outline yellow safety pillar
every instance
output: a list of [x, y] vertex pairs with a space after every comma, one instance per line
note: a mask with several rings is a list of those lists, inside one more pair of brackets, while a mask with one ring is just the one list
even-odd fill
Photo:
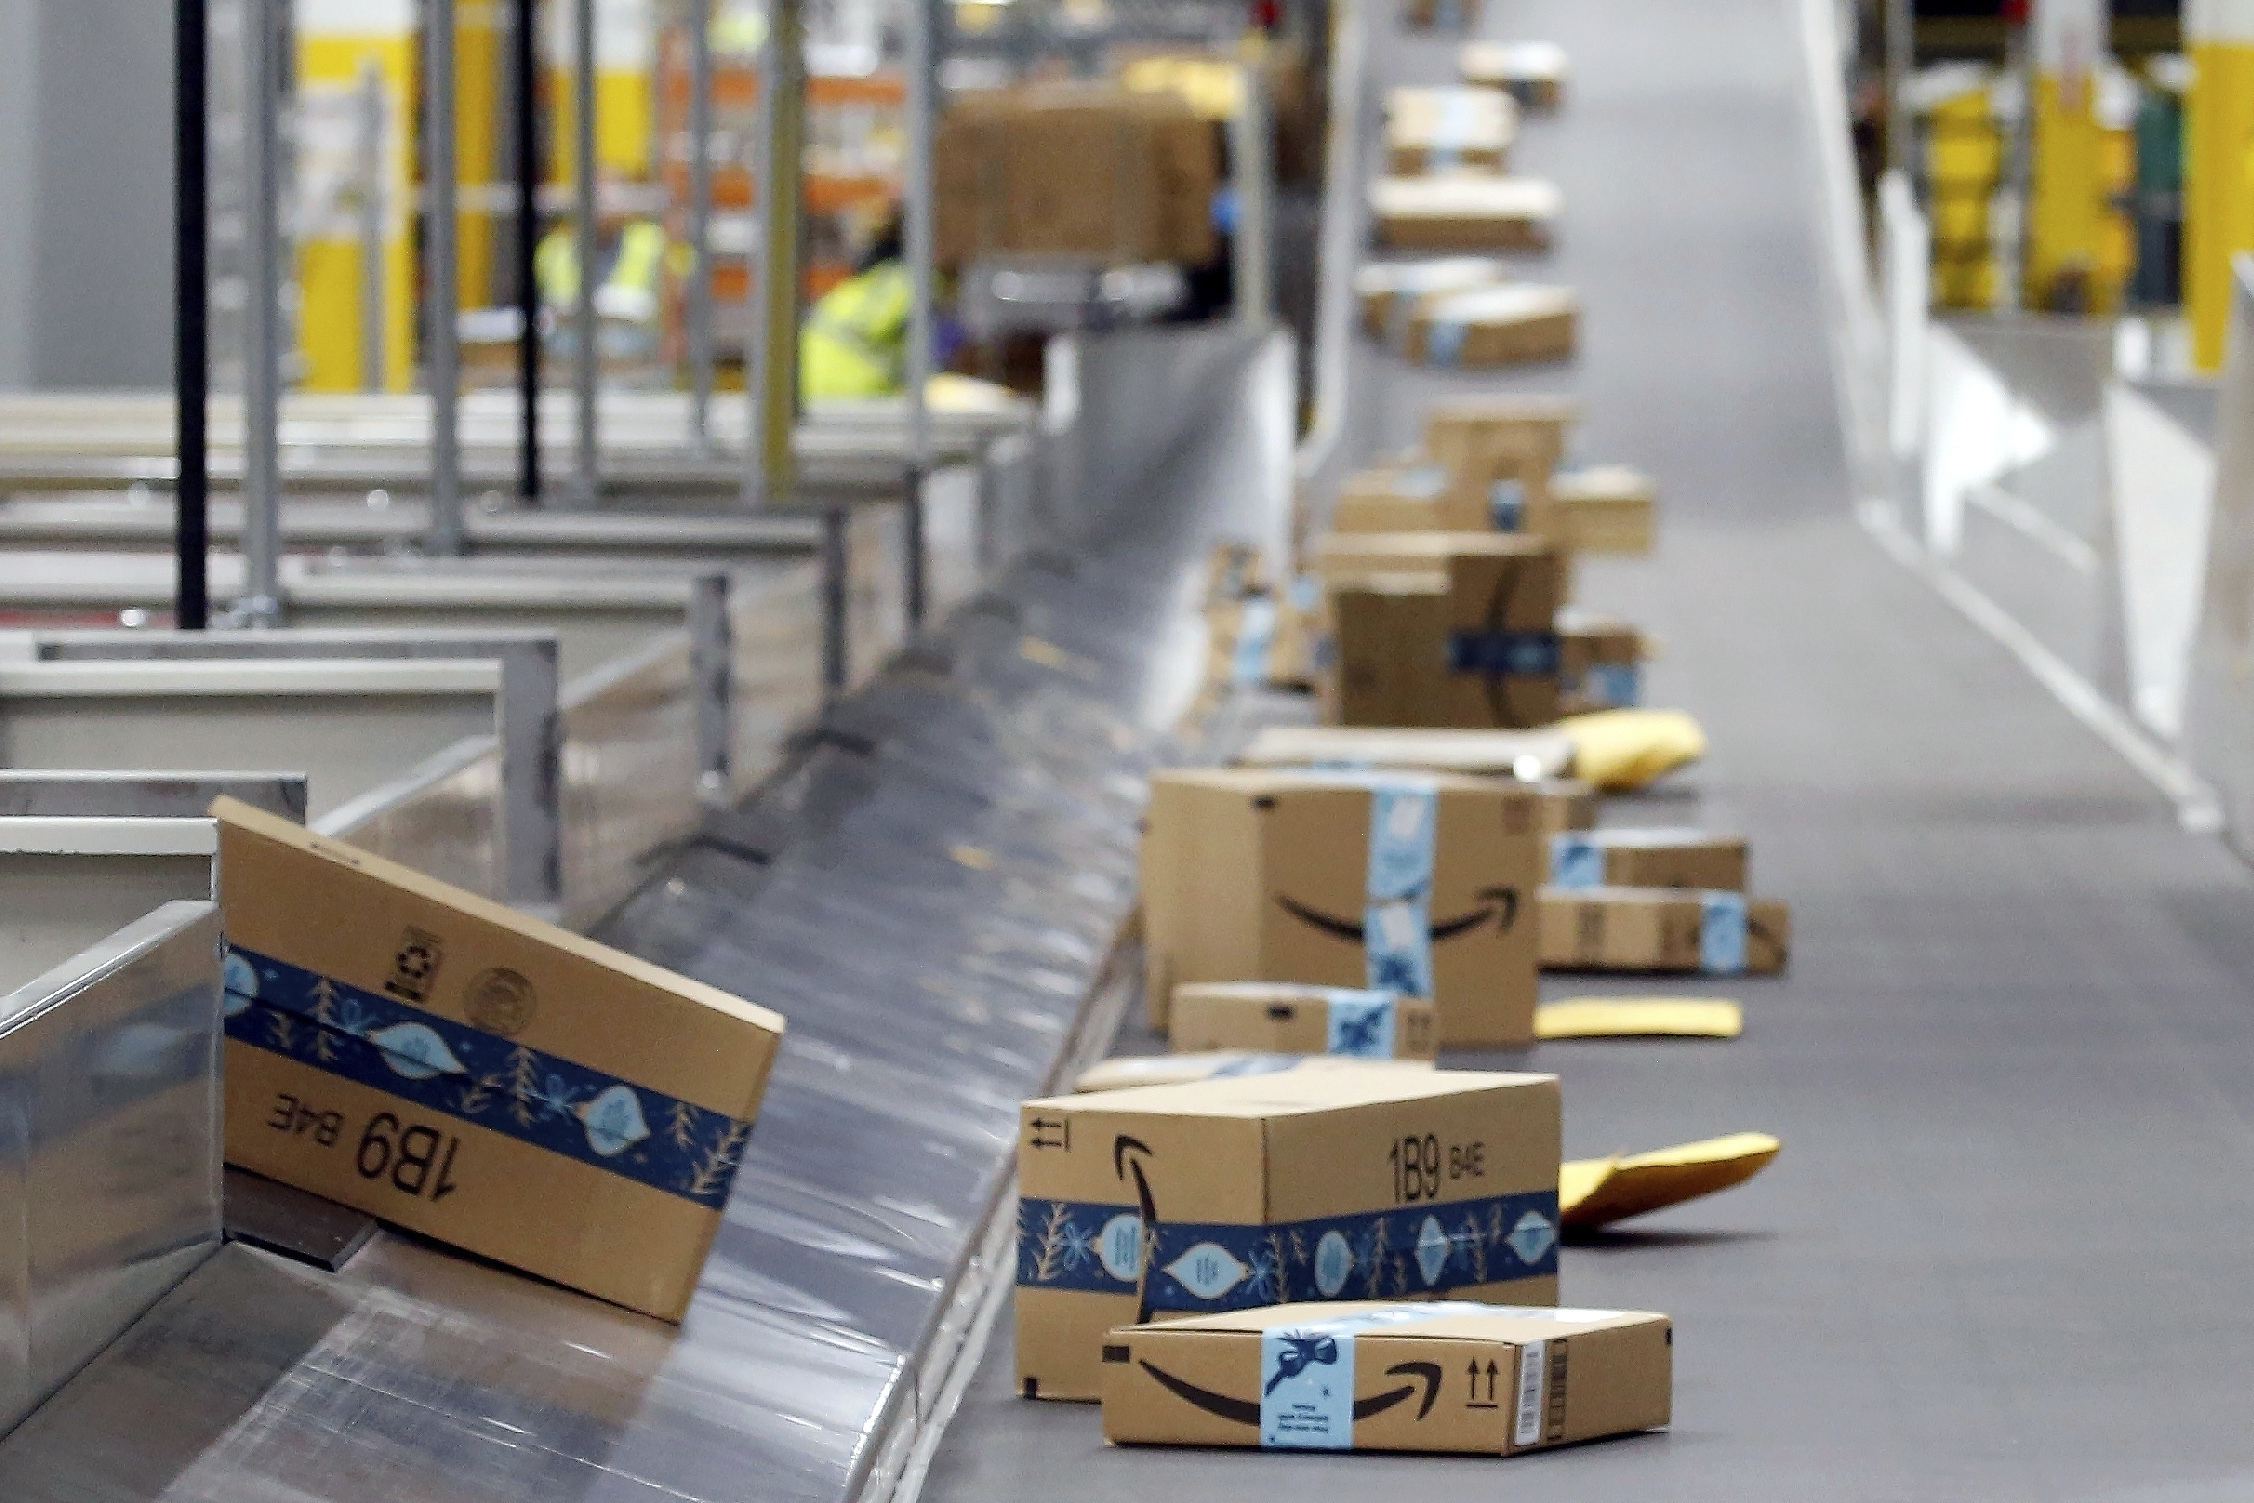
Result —
[[1968, 76], [1964, 86], [1935, 100], [1928, 115], [1927, 154], [1933, 265], [1933, 295], [1937, 306], [1959, 309], [1989, 309], [1997, 299], [1991, 206], [2002, 175], [2002, 141], [1986, 82]]
[[[599, 173], [630, 181], [648, 178], [654, 167], [656, 23], [654, 0], [594, 0], [596, 29], [596, 157]], [[570, 144], [574, 138], [570, 12], [572, 0], [559, 0], [550, 6], [551, 97], [554, 122], [552, 180], [569, 185], [573, 178]]]
[[2104, 160], [2097, 106], [2096, 71], [2107, 44], [2106, 0], [2035, 0], [2031, 16], [2035, 74], [2032, 123], [2032, 154], [2025, 292], [2027, 306], [2085, 311], [2093, 307], [2107, 209], [2102, 178]]
[[456, 155], [458, 191], [463, 207], [457, 217], [457, 280], [460, 307], [481, 308], [493, 302], [493, 263], [497, 224], [496, 171], [500, 150], [504, 44], [508, 20], [505, 0], [470, 0], [456, 5]]
[[[383, 389], [407, 390], [414, 352], [411, 150], [415, 118], [415, 8], [411, 0], [294, 0], [297, 88], [303, 124], [298, 151], [298, 175], [306, 215], [296, 268], [300, 292], [299, 348], [304, 362], [299, 384], [308, 390], [349, 391], [363, 388], [364, 303], [371, 281], [379, 290]], [[377, 147], [381, 276], [364, 276], [361, 220], [362, 92], [372, 74], [381, 104]]]
[[2231, 297], [2231, 257], [2254, 247], [2254, 179], [2250, 179], [2249, 153], [2254, 150], [2254, 0], [2185, 0], [2183, 29], [2194, 72], [2186, 103], [2185, 220], [2183, 280], [2196, 366], [2210, 373], [2221, 369]]

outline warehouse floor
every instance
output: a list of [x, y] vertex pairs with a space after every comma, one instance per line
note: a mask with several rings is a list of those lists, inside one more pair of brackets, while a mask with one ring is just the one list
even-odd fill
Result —
[[[1677, 1318], [1676, 1422], [1672, 1431], [1510, 1461], [1424, 1459], [1105, 1449], [1093, 1410], [1016, 1400], [1006, 1313], [927, 1486], [933, 1500], [1358, 1499], [1409, 1487], [1524, 1488], [1549, 1500], [2127, 1500], [2174, 1503], [2254, 1497], [2254, 1430], [2245, 1412], [2254, 1315], [2239, 1296], [2254, 1223], [2254, 881], [2214, 840], [2178, 830], [2168, 805], [2004, 653], [1874, 545], [1853, 521], [1821, 312], [1809, 115], [1794, 0], [1490, 0], [1489, 34], [1562, 41], [1576, 69], [1567, 111], [1529, 127], [1519, 163], [1565, 187], [1567, 234], [1545, 266], [1586, 298], [1580, 362], [1509, 385], [1577, 390], [1589, 403], [1582, 456], [1636, 462], [1660, 480], [1665, 522], [1657, 556], [1586, 568], [1581, 598], [1646, 625], [1664, 644], [1650, 699], [1696, 711], [1715, 740], [1711, 759], [1650, 796], [1612, 804], [1608, 822], [1734, 825], [1754, 838], [1756, 888], [1795, 905], [1796, 958], [1787, 978], [1672, 990], [1743, 998], [1747, 1033], [1733, 1044], [1553, 1044], [1532, 1061], [1565, 1080], [1568, 1153], [1588, 1156], [1755, 1128], [1781, 1136], [1785, 1153], [1756, 1183], [1567, 1250], [1563, 1297], [1572, 1304], [1663, 1309]], [[1426, 399], [1468, 380], [1416, 374], [1365, 348], [1358, 354], [1355, 449], [1364, 455], [1413, 441]], [[1377, 84], [1449, 79], [1453, 46], [1386, 35], [1372, 47]]]

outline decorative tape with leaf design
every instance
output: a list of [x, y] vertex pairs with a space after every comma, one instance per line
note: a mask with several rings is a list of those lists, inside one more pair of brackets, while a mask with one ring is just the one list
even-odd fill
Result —
[[231, 947], [225, 965], [227, 1037], [716, 1210], [724, 1205], [754, 1125], [263, 955]]

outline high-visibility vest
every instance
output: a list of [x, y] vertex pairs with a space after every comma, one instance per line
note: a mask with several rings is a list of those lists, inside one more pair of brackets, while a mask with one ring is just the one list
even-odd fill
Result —
[[[668, 239], [660, 226], [647, 220], [630, 223], [623, 229], [612, 265], [596, 292], [598, 315], [641, 321], [654, 319], [659, 311], [661, 280], [667, 261]], [[575, 232], [568, 226], [560, 226], [544, 237], [536, 253], [535, 272], [543, 301], [556, 308], [575, 304], [581, 284]]]
[[886, 261], [837, 285], [815, 304], [802, 331], [800, 350], [801, 391], [806, 401], [881, 396], [900, 391], [904, 377], [905, 338], [912, 295], [908, 275], [899, 261]]

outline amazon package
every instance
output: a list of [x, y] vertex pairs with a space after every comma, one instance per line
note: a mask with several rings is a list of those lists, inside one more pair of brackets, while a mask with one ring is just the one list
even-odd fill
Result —
[[1035, 1100], [1021, 1108], [1016, 1308], [1018, 1384], [1026, 1398], [1099, 1399], [1106, 1333], [1139, 1322], [1253, 1310], [1283, 1303], [1448, 1297], [1546, 1305], [1556, 1302], [1560, 1098], [1556, 1077], [1367, 1064], [1355, 1069], [1307, 1070]]
[[1564, 832], [1550, 836], [1548, 885], [1559, 888], [1679, 888], [1743, 892], [1748, 886], [1749, 848], [1745, 838], [1681, 828], [1618, 828]]
[[1564, 775], [1573, 765], [1572, 738], [1553, 730], [1509, 731], [1422, 730], [1323, 726], [1272, 726], [1261, 729], [1236, 759], [1247, 766], [1384, 768], [1510, 778], [1537, 799], [1536, 831], [1543, 836], [1596, 827], [1599, 797], [1592, 786]]
[[1499, 89], [1458, 85], [1441, 87], [1396, 87], [1386, 94], [1385, 137], [1391, 172], [1403, 175], [1471, 168], [1489, 172], [1502, 172], [1517, 131], [1517, 107], [1511, 96]]
[[1789, 963], [1790, 911], [1785, 903], [1748, 899], [1743, 892], [1613, 887], [1578, 888], [1549, 886], [1541, 890], [1539, 905], [1541, 964], [1544, 969], [1750, 975], [1777, 974]]
[[1521, 1045], [1531, 1042], [1538, 977], [1533, 898], [1544, 866], [1537, 795], [1509, 780], [1394, 771], [1211, 769], [1161, 772], [1153, 780], [1141, 857], [1148, 999], [1152, 1025], [1166, 1033], [1174, 987], [1207, 982], [1280, 981], [1388, 990], [1436, 1004], [1441, 1045]]
[[1351, 474], [1342, 483], [1332, 509], [1331, 525], [1337, 533], [1372, 534], [1431, 531], [1460, 532], [1485, 530], [1489, 522], [1486, 495], [1452, 485], [1447, 471], [1435, 465], [1387, 465]]
[[1672, 1330], [1668, 1316], [1650, 1313], [1449, 1302], [1361, 1301], [1341, 1306], [1297, 1304], [1129, 1327], [1110, 1334], [1103, 1351], [1103, 1416], [1106, 1438], [1114, 1443], [1224, 1446], [1303, 1451], [1392, 1451], [1504, 1455], [1666, 1426], [1671, 1418]]
[[[1562, 462], [1569, 432], [1581, 413], [1576, 401], [1559, 396], [1491, 394], [1450, 399], [1434, 405], [1427, 415], [1422, 447], [1432, 461], [1449, 473], [1450, 483], [1490, 497], [1497, 525], [1514, 531], [1520, 520], [1510, 509], [1547, 500], [1551, 477]], [[1516, 481], [1515, 489], [1497, 492], [1497, 481]]]
[[1557, 719], [1562, 661], [1555, 620], [1564, 584], [1561, 556], [1541, 539], [1494, 533], [1429, 532], [1330, 536], [1318, 559], [1318, 570], [1330, 578], [1334, 651], [1318, 690], [1324, 718], [1343, 726], [1506, 729], [1544, 726]]
[[1405, 331], [1408, 314], [1418, 299], [1430, 295], [1498, 285], [1510, 279], [1509, 263], [1493, 257], [1452, 257], [1401, 261], [1365, 262], [1354, 271], [1353, 286], [1366, 332], [1389, 345], [1398, 345]]
[[1653, 550], [1656, 532], [1657, 490], [1651, 478], [1626, 465], [1598, 465], [1559, 471], [1550, 478], [1546, 496], [1526, 498], [1521, 524], [1524, 530], [1546, 538], [1568, 554], [1643, 555]]
[[1387, 249], [1438, 252], [1528, 251], [1548, 249], [1562, 206], [1562, 194], [1555, 184], [1544, 180], [1465, 171], [1425, 175], [1384, 177], [1370, 183], [1368, 212], [1377, 238]]
[[1401, 15], [1403, 25], [1411, 29], [1456, 32], [1477, 28], [1483, 11], [1483, 0], [1403, 0]]
[[1568, 57], [1563, 48], [1551, 42], [1474, 41], [1464, 44], [1459, 55], [1459, 71], [1467, 83], [1503, 89], [1525, 110], [1551, 112], [1561, 107], [1569, 73]]
[[1415, 303], [1404, 329], [1403, 352], [1408, 359], [1439, 368], [1490, 367], [1569, 359], [1576, 349], [1580, 314], [1579, 296], [1570, 288], [1526, 283], [1513, 284], [1428, 296]]
[[1642, 699], [1642, 664], [1650, 653], [1642, 635], [1632, 624], [1590, 615], [1568, 606], [1559, 613], [1561, 714], [1570, 715], [1638, 706]]
[[683, 1318], [750, 1135], [785, 1025], [774, 1013], [226, 798], [217, 802], [225, 935], [226, 1151], [228, 1161], [482, 1256], [665, 1320]]
[[1393, 991], [1272, 982], [1190, 983], [1175, 987], [1169, 1009], [1169, 1044], [1175, 1053], [1245, 1049], [1272, 1055], [1321, 1055], [1369, 1059], [1435, 1059], [1438, 1049], [1436, 1010], [1428, 999], [1405, 997]]

